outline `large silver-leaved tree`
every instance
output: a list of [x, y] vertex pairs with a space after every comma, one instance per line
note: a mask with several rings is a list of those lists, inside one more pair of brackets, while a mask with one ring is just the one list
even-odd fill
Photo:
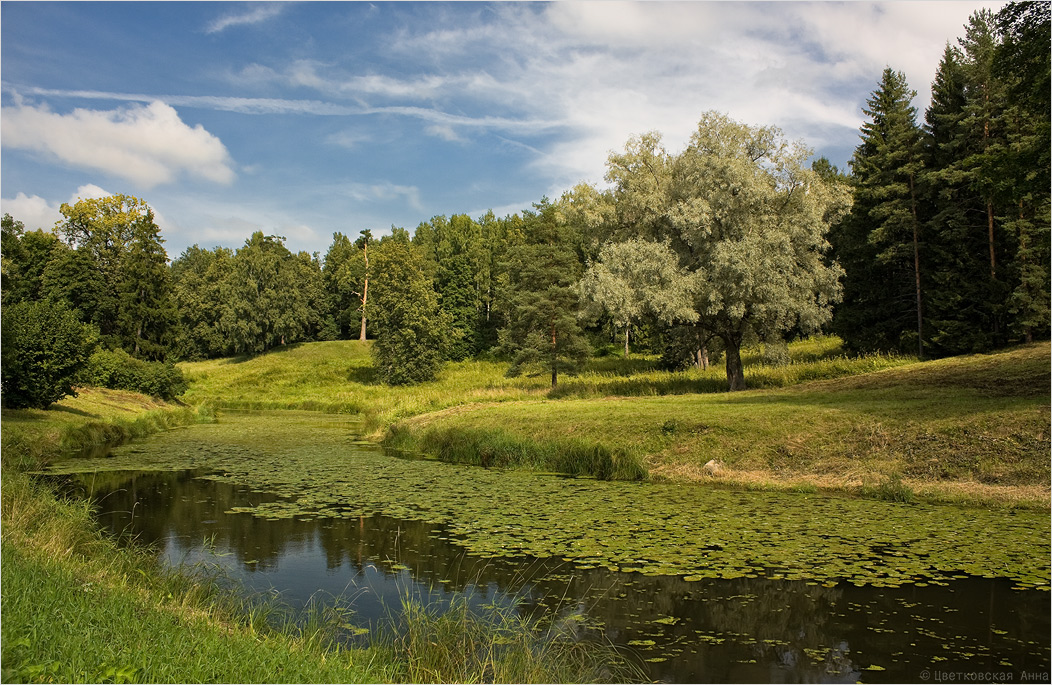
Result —
[[850, 209], [850, 191], [844, 186], [825, 182], [805, 164], [812, 152], [799, 143], [787, 141], [777, 127], [751, 127], [715, 112], [704, 113], [684, 152], [672, 154], [662, 148], [660, 134], [652, 133], [628, 141], [624, 152], [609, 156], [607, 179], [612, 183], [616, 220], [615, 239], [644, 238], [668, 242], [677, 256], [680, 268], [694, 274], [694, 308], [699, 323], [724, 341], [729, 390], [746, 388], [740, 353], [742, 343], [751, 333], [767, 341], [789, 331], [814, 332], [830, 319], [832, 306], [840, 298], [842, 269], [826, 259], [828, 227]]

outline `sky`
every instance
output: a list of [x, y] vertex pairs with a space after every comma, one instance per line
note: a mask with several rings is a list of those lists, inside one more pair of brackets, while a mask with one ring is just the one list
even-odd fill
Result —
[[0, 209], [32, 229], [53, 227], [62, 203], [120, 193], [145, 199], [155, 211], [171, 259], [191, 245], [239, 248], [254, 231], [283, 236], [290, 250], [325, 253], [336, 230], [353, 237], [366, 228], [381, 236], [395, 226], [410, 229], [438, 214], [513, 214], [584, 182], [605, 187], [606, 159], [634, 136], [657, 130], [672, 153], [682, 150], [704, 111], [716, 110], [754, 126], [773, 125], [845, 170], [864, 120], [862, 109], [887, 66], [907, 75], [922, 120], [937, 65], [948, 42], [955, 43], [972, 12], [1003, 3], [938, 1], [864, 2], [377, 2], [4, 2], [0, 6]]

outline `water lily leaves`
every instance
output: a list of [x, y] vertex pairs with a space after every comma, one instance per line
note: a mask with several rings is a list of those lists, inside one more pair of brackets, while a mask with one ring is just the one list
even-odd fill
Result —
[[[511, 555], [561, 558], [585, 568], [608, 568], [650, 576], [679, 576], [689, 581], [762, 577], [812, 581], [831, 588], [840, 583], [894, 587], [906, 584], [941, 584], [963, 576], [1008, 577], [1020, 588], [1049, 590], [1051, 569], [1047, 552], [1050, 539], [1050, 518], [1035, 512], [1003, 512], [917, 504], [911, 505], [808, 494], [734, 491], [659, 483], [625, 483], [566, 478], [399, 458], [348, 440], [347, 418], [299, 412], [227, 413], [220, 422], [157, 435], [130, 448], [116, 448], [109, 459], [65, 461], [49, 470], [54, 473], [85, 473], [137, 469], [201, 469], [202, 477], [237, 484], [281, 496], [279, 500], [230, 510], [267, 519], [350, 518], [375, 514], [442, 525], [442, 535], [480, 557], [497, 558]], [[990, 545], [991, 531], [996, 531], [997, 545]]]

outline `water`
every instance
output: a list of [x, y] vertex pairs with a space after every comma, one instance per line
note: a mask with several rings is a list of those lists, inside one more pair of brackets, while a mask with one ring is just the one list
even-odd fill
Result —
[[[919, 580], [890, 588], [829, 579], [816, 567], [815, 578], [780, 579], [777, 569], [730, 578], [622, 572], [585, 561], [521, 554], [470, 553], [473, 533], [462, 524], [345, 511], [339, 516], [304, 513], [280, 517], [252, 514], [279, 511], [290, 501], [270, 489], [240, 482], [230, 463], [209, 456], [221, 469], [202, 467], [169, 471], [120, 470], [158, 453], [169, 466], [179, 466], [177, 445], [193, 445], [199, 432], [215, 451], [220, 433], [195, 427], [116, 450], [113, 458], [95, 462], [92, 473], [75, 476], [72, 485], [98, 502], [100, 520], [108, 529], [154, 547], [166, 564], [215, 563], [251, 592], [279, 592], [282, 600], [297, 608], [316, 601], [353, 607], [355, 624], [369, 627], [382, 619], [408, 595], [439, 603], [465, 593], [476, 603], [519, 603], [521, 612], [563, 620], [577, 614], [600, 626], [611, 641], [633, 651], [654, 679], [677, 682], [907, 682], [963, 680], [966, 674], [986, 675], [979, 680], [1049, 679], [1049, 592], [1017, 589], [1019, 580], [954, 573], [952, 580]], [[401, 485], [394, 499], [412, 499], [413, 486], [407, 474], [436, 467], [462, 481], [487, 472], [477, 469], [402, 460], [371, 450], [370, 470], [389, 469]], [[538, 476], [547, 488], [583, 489], [591, 495], [592, 483]], [[304, 450], [326, 443], [323, 428], [310, 416], [311, 433]], [[778, 499], [721, 499], [723, 506], [762, 506]], [[259, 436], [261, 425], [247, 417], [238, 434]], [[632, 496], [652, 496], [666, 490], [624, 485]], [[365, 500], [378, 497], [364, 486], [358, 489]], [[501, 507], [502, 500], [487, 498], [486, 507]], [[414, 506], [439, 506], [421, 498]], [[257, 466], [260, 453], [245, 454]], [[432, 475], [432, 490], [444, 485]], [[624, 525], [638, 527], [627, 514]]]

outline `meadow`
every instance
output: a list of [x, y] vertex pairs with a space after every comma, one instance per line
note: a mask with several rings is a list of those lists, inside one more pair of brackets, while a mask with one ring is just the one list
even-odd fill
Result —
[[471, 361], [446, 364], [436, 381], [408, 387], [387, 387], [373, 378], [367, 342], [345, 341], [290, 346], [255, 358], [216, 360], [181, 365], [192, 384], [185, 400], [232, 408], [307, 409], [361, 414], [365, 436], [392, 448], [453, 461], [630, 479], [643, 478], [765, 489], [831, 490], [879, 498], [1047, 508], [1049, 503], [1049, 343], [1039, 343], [999, 353], [921, 362], [908, 357], [846, 355], [836, 337], [820, 337], [790, 344], [790, 364], [764, 365], [760, 349], [747, 350], [744, 358], [750, 390], [727, 394], [722, 366], [679, 372], [659, 371], [656, 358], [607, 356], [593, 359], [582, 373], [549, 388], [547, 376], [506, 378], [506, 363]]

